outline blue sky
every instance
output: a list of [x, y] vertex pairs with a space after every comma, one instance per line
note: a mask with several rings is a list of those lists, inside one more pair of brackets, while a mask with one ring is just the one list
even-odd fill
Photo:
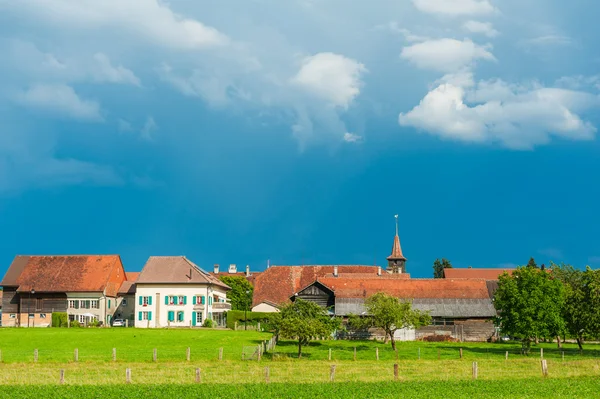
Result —
[[371, 1], [315, 0], [134, 1], [106, 0], [0, 0], [0, 217], [3, 232], [0, 242], [0, 275], [16, 254], [120, 254], [128, 271], [140, 270], [149, 255], [185, 255], [208, 270], [214, 263], [248, 265], [255, 270], [263, 270], [269, 258], [272, 264], [333, 263], [384, 264], [392, 244], [395, 214], [399, 214], [401, 241], [411, 275], [428, 278], [434, 258], [447, 257], [457, 266], [492, 267], [524, 263], [533, 255], [539, 263], [553, 261], [600, 267], [599, 154], [600, 65], [596, 2], [581, 0], [568, 3], [545, 0], [375, 0]]

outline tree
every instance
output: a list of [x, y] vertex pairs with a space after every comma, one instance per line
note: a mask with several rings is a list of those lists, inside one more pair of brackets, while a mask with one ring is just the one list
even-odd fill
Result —
[[450, 261], [444, 258], [442, 258], [440, 262], [440, 259], [436, 259], [433, 264], [434, 276], [434, 278], [444, 278], [444, 269], [448, 268], [452, 268]]
[[293, 339], [298, 341], [298, 358], [302, 357], [302, 347], [308, 345], [312, 339], [329, 337], [341, 324], [339, 319], [328, 315], [327, 310], [315, 303], [297, 298], [294, 302], [284, 305], [281, 309], [278, 317], [271, 319], [275, 322], [280, 324], [275, 326], [277, 333], [286, 338]]
[[530, 261], [529, 259], [527, 266], [530, 267], [536, 268], [538, 267], [533, 257], [530, 257]]
[[553, 276], [550, 272], [530, 267], [518, 267], [510, 276], [506, 271], [499, 279], [499, 285], [494, 297], [494, 305], [499, 314], [497, 322], [504, 333], [521, 339], [525, 352], [529, 353], [532, 339], [555, 337], [563, 334], [565, 330], [565, 325], [563, 317], [563, 309], [565, 301], [565, 290], [561, 281]]
[[570, 265], [561, 265], [551, 264], [551, 269], [554, 276], [561, 280], [565, 288], [565, 305], [563, 309], [563, 317], [565, 321], [567, 330], [571, 336], [576, 338], [580, 350], [583, 350], [583, 343], [586, 338], [597, 337], [600, 333], [600, 270], [593, 270], [587, 266], [585, 271], [577, 269]]
[[375, 327], [383, 329], [386, 335], [386, 341], [389, 336], [393, 350], [397, 350], [394, 335], [397, 330], [405, 328], [418, 328], [421, 326], [430, 324], [431, 318], [428, 313], [413, 309], [411, 302], [402, 301], [391, 295], [381, 292], [368, 297], [365, 301], [365, 306], [367, 315], [364, 317], [353, 316], [350, 322], [353, 327]]
[[[244, 276], [219, 276], [220, 280], [233, 289], [227, 292], [227, 298], [231, 300], [232, 310], [248, 310], [251, 308], [252, 304], [253, 287]], [[245, 293], [249, 290], [249, 294]]]

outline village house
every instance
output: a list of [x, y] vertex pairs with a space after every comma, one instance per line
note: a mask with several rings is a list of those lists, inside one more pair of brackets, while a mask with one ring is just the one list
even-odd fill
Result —
[[69, 320], [85, 324], [96, 321], [109, 326], [117, 307], [118, 292], [126, 277], [120, 257], [116, 255], [69, 255], [65, 256], [16, 256], [0, 284], [4, 288], [2, 324], [5, 327], [46, 327], [50, 325], [52, 312], [67, 312]]
[[207, 319], [211, 319], [217, 326], [226, 326], [225, 312], [232, 308], [225, 295], [230, 288], [215, 277], [205, 271], [184, 256], [153, 256], [148, 259], [135, 283], [135, 326], [141, 328], [176, 327], [187, 327], [202, 326]]
[[121, 320], [125, 321], [127, 326], [133, 326], [135, 321], [134, 317], [135, 313], [135, 298], [136, 282], [140, 272], [126, 272], [126, 279], [121, 286], [117, 294], [117, 298], [116, 302], [117, 306], [114, 316], [114, 320]]
[[[446, 279], [413, 279], [406, 271], [406, 259], [403, 255], [398, 234], [395, 234], [391, 255], [387, 259], [387, 266], [385, 270], [378, 266], [344, 265], [275, 266], [268, 269], [255, 279], [253, 311], [275, 312], [281, 304], [293, 301], [297, 298], [312, 301], [328, 309], [330, 314], [346, 318], [351, 315], [366, 315], [364, 303], [368, 297], [378, 292], [383, 292], [412, 302], [413, 308], [429, 312], [432, 317], [432, 324], [418, 329], [398, 330], [396, 338], [400, 340], [413, 340], [435, 335], [449, 336], [453, 339], [463, 341], [483, 341], [491, 339], [497, 332], [493, 322], [496, 312], [492, 301], [493, 293], [497, 287], [497, 278], [505, 269], [490, 270], [482, 269], [446, 269]], [[381, 338], [382, 331], [370, 330], [366, 337]], [[366, 338], [358, 333], [347, 336], [358, 338]], [[461, 275], [461, 270], [470, 270]], [[454, 273], [456, 278], [450, 277]]]

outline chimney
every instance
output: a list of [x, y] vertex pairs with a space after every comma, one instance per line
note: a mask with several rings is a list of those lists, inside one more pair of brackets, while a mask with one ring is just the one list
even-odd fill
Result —
[[248, 265], [246, 265], [246, 269], [245, 276], [248, 277], [250, 276], [250, 266]]
[[214, 273], [217, 274], [219, 273], [219, 264], [214, 264]]
[[268, 260], [267, 263], [267, 269], [271, 268], [270, 267], [270, 260]]
[[382, 274], [382, 270], [381, 266], [378, 266], [377, 273], [378, 276], [381, 276]]
[[333, 273], [334, 277], [338, 277], [338, 266], [334, 266], [334, 270]]
[[229, 267], [229, 273], [232, 274], [233, 274], [237, 273], [237, 268], [236, 264], [230, 264]]

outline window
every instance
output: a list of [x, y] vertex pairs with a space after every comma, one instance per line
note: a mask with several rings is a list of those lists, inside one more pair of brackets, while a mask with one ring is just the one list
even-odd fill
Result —
[[111, 307], [111, 301], [109, 298], [108, 303], [108, 309], [112, 308]]
[[92, 300], [91, 303], [91, 308], [94, 309], [99, 309], [99, 301], [97, 300]]
[[172, 322], [173, 320], [174, 322], [174, 311], [168, 311], [168, 321]]
[[12, 319], [16, 318], [16, 314], [11, 314], [8, 316]]
[[46, 314], [44, 313], [43, 313], [38, 316], [42, 319], [45, 319], [46, 318]]
[[177, 311], [177, 321], [179, 322], [183, 322], [184, 320], [184, 313], [183, 311], [179, 311], [178, 313]]
[[165, 304], [168, 305], [184, 305], [188, 302], [187, 301], [185, 296], [178, 296], [174, 295], [176, 296], [169, 296], [165, 297]]
[[127, 306], [127, 299], [122, 299], [122, 303], [121, 301], [122, 306]]
[[209, 305], [212, 305], [213, 301], [213, 297], [209, 297], [208, 300], [209, 298]]
[[79, 300], [69, 300], [69, 308], [74, 309], [79, 309]]
[[152, 305], [152, 298], [149, 296], [140, 296], [139, 299], [139, 305], [141, 306], [145, 306]]
[[31, 319], [35, 318], [34, 317], [34, 314], [29, 313], [28, 317]]
[[197, 312], [196, 315], [196, 324], [198, 325], [202, 325], [202, 312]]
[[148, 321], [152, 320], [152, 312], [144, 311], [143, 312], [139, 312], [139, 320], [148, 320]]
[[91, 305], [91, 301], [89, 300], [84, 300], [80, 301], [80, 308], [83, 309], [90, 309]]

